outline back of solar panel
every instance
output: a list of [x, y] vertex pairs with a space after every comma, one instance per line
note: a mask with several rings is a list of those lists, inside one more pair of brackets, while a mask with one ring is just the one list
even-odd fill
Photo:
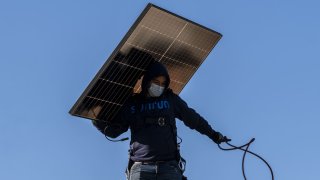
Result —
[[[88, 119], [101, 120], [111, 122], [115, 121], [115, 117], [127, 99], [134, 93], [139, 93], [141, 80], [144, 72], [150, 63], [154, 61], [158, 61], [162, 63], [167, 67], [171, 80], [170, 87], [175, 93], [179, 94], [221, 38], [221, 34], [165, 10], [152, 4], [148, 4], [147, 6], [103, 66], [96, 75], [71, 109], [70, 114]], [[99, 107], [99, 115], [95, 114], [96, 107]]]

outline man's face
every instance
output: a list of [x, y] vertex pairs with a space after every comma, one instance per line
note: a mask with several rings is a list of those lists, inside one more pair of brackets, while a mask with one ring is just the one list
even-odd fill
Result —
[[159, 86], [164, 87], [166, 86], [166, 80], [165, 76], [157, 76], [159, 77], [155, 77], [155, 78], [151, 80], [151, 83], [153, 83]]

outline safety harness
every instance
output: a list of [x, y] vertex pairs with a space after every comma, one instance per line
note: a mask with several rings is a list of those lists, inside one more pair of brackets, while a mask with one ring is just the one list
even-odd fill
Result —
[[[170, 126], [171, 129], [173, 134], [173, 138], [174, 136], [175, 138], [174, 142], [176, 143], [176, 154], [175, 159], [178, 163], [178, 166], [180, 171], [182, 175], [182, 180], [187, 180], [187, 176], [186, 178], [183, 174], [185, 170], [186, 164], [186, 160], [181, 156], [180, 151], [180, 145], [182, 141], [182, 140], [177, 134], [177, 129], [175, 125], [176, 124], [171, 121], [175, 121], [163, 116], [159, 116], [161, 117], [148, 117], [144, 118], [144, 121], [142, 125], [144, 127], [148, 125], [154, 125], [162, 127], [166, 126]], [[126, 169], [126, 174], [127, 180], [129, 180], [130, 176], [130, 172], [131, 168], [135, 162], [133, 161], [132, 161], [131, 157], [133, 154], [133, 152], [130, 148], [129, 151], [129, 158], [128, 165]], [[177, 138], [181, 139], [180, 140], [180, 142], [177, 142]]]

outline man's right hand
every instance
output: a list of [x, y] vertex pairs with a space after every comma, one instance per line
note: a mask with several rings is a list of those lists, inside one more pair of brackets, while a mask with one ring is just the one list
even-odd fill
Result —
[[228, 142], [232, 140], [230, 139], [229, 139], [225, 136], [224, 136], [219, 132], [214, 132], [211, 138], [216, 144], [219, 144], [223, 142]]

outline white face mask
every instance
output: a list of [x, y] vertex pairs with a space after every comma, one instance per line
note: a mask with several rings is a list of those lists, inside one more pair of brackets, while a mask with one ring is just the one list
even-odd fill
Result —
[[150, 88], [149, 86], [148, 92], [151, 97], [159, 97], [163, 92], [165, 88], [156, 84], [152, 83], [151, 82]]

